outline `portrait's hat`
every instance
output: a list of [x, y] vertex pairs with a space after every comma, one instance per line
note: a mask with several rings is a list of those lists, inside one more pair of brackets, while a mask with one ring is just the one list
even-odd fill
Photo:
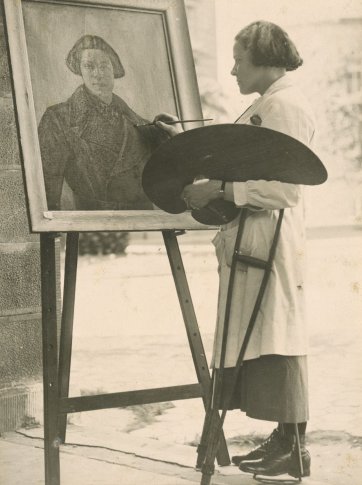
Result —
[[[178, 214], [187, 210], [185, 201], [180, 197], [185, 186], [201, 178], [222, 180], [226, 182], [256, 180], [277, 181], [295, 184], [310, 185], [322, 184], [327, 178], [327, 170], [314, 152], [306, 146], [292, 137], [270, 129], [254, 126], [238, 124], [220, 124], [189, 130], [174, 137], [164, 143], [154, 152], [144, 168], [142, 179], [144, 192], [157, 207], [169, 213]], [[234, 203], [221, 200], [214, 200], [206, 207], [199, 210], [192, 210], [192, 216], [198, 221], [207, 224], [223, 224], [237, 216], [238, 210]]]
[[96, 49], [104, 51], [108, 56], [112, 64], [115, 78], [120, 78], [125, 75], [125, 71], [118, 55], [110, 45], [101, 37], [87, 34], [78, 39], [69, 52], [66, 59], [66, 64], [73, 73], [77, 75], [81, 75], [80, 63], [82, 51], [89, 49]]

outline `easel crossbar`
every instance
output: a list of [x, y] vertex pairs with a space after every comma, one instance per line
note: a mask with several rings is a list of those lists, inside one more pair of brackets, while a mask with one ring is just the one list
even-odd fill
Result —
[[124, 407], [132, 405], [148, 404], [152, 403], [179, 400], [198, 398], [203, 397], [204, 392], [201, 384], [196, 383], [192, 384], [175, 386], [114, 393], [75, 397], [71, 398], [61, 398], [59, 401], [59, 413], [64, 414], [120, 407]]

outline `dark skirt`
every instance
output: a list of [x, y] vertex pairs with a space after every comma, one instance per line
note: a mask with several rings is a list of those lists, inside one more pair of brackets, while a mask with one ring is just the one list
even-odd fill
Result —
[[[307, 356], [294, 356], [266, 355], [256, 359], [245, 361], [239, 371], [237, 381], [229, 409], [240, 409], [252, 418], [283, 423], [297, 423], [307, 421], [309, 417], [308, 398], [308, 383]], [[220, 409], [222, 409], [226, 396], [230, 394], [232, 378], [235, 368], [224, 368], [224, 374]], [[214, 372], [220, 372], [217, 368]]]

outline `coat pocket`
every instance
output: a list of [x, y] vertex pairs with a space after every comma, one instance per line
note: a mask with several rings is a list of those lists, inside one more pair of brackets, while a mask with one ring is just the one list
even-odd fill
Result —
[[[224, 260], [224, 263], [230, 268], [232, 264], [235, 247], [236, 238], [238, 230], [238, 225], [230, 229], [223, 231], [218, 232], [213, 241], [212, 241], [215, 247], [217, 258], [220, 266]], [[237, 270], [247, 271], [247, 266], [244, 264], [239, 262], [237, 265]], [[250, 255], [251, 251], [241, 246], [239, 250], [243, 254]]]

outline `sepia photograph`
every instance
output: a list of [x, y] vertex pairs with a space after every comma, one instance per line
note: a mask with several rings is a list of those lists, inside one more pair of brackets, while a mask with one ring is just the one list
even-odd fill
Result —
[[277, 485], [358, 485], [362, 480], [362, 3], [356, 0], [46, 0], [0, 0], [0, 485]]

